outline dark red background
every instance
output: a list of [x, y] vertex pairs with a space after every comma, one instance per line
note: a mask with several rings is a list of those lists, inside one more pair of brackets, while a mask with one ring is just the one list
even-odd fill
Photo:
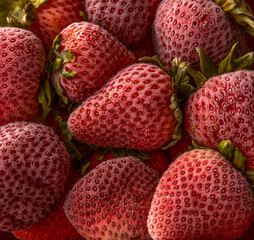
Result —
[[[254, 233], [254, 221], [251, 226], [247, 232], [240, 238], [238, 239], [241, 240], [249, 240], [253, 239]], [[0, 230], [0, 239], [3, 240], [16, 240], [16, 239], [11, 233], [5, 232], [1, 232]], [[254, 51], [254, 38], [252, 37], [248, 37], [248, 46], [249, 44], [250, 51]], [[251, 7], [254, 13], [254, 1], [252, 0], [245, 0]]]

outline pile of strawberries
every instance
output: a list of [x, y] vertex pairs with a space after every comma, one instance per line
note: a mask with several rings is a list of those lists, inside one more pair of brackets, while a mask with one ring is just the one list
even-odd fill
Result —
[[254, 214], [254, 54], [246, 44], [254, 38], [254, 16], [249, 5], [243, 0], [51, 0], [40, 1], [22, 0], [5, 0], [0, 2], [0, 215], [0, 236], [29, 240], [75, 240], [79, 239], [98, 240], [138, 239], [142, 240], [213, 239], [249, 239], [247, 233], [253, 230]]

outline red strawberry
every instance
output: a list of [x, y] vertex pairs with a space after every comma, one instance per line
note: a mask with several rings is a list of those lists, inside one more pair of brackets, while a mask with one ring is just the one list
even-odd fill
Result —
[[239, 171], [235, 169], [227, 159], [219, 153], [213, 150], [198, 150], [188, 151], [176, 159], [170, 166], [161, 179], [156, 189], [151, 206], [148, 218], [148, 226], [149, 232], [152, 238], [157, 240], [162, 239], [229, 239], [235, 239], [240, 237], [249, 227], [254, 218], [254, 195], [247, 180]]
[[[151, 151], [143, 152], [147, 157], [148, 158], [143, 158], [136, 156], [136, 158], [140, 158], [140, 160], [144, 162], [146, 165], [155, 170], [161, 175], [163, 174], [166, 169], [167, 171], [168, 165], [169, 167], [169, 162], [166, 156], [164, 151], [160, 149], [159, 149]], [[113, 152], [109, 150], [105, 155], [104, 153], [105, 149], [102, 149], [102, 150], [94, 152], [94, 153], [89, 160], [89, 169], [91, 170], [93, 169], [101, 163], [108, 160], [119, 157], [128, 156], [129, 151], [123, 151], [123, 156], [118, 156]]]
[[[55, 50], [57, 57], [55, 61], [55, 70], [56, 72], [54, 81], [56, 85], [59, 81], [64, 93], [71, 101], [75, 101], [77, 102], [82, 101], [99, 89], [111, 76], [115, 74], [124, 67], [134, 63], [135, 59], [132, 53], [125, 48], [121, 43], [105, 30], [97, 25], [86, 22], [81, 22], [77, 23], [74, 23], [65, 28], [61, 33], [58, 40], [55, 41], [56, 50]], [[61, 64], [59, 65], [59, 60]]]
[[129, 1], [123, 0], [105, 1], [89, 0], [85, 0], [85, 10], [89, 21], [99, 25], [106, 29], [115, 36], [122, 42], [127, 45], [129, 45], [141, 39], [146, 33], [149, 26], [152, 22], [157, 7], [160, 0], [143, 0], [139, 1], [135, 0]]
[[66, 196], [72, 188], [75, 183], [80, 179], [80, 176], [76, 170], [71, 169], [68, 181], [66, 187], [65, 192], [57, 206], [53, 210], [49, 216], [49, 217], [44, 220], [30, 226], [20, 231], [13, 231], [13, 235], [19, 239], [30, 240], [38, 240], [42, 239], [45, 240], [79, 240], [83, 239], [77, 232], [70, 223], [66, 217], [63, 208]]
[[185, 122], [185, 128], [193, 140], [200, 145], [215, 148], [218, 143], [225, 139], [229, 140], [233, 143], [235, 147], [239, 148], [247, 158], [246, 165], [247, 169], [251, 169], [254, 170], [254, 124], [253, 126], [254, 110], [253, 106], [254, 104], [254, 71], [243, 70], [227, 73], [222, 75], [213, 77], [207, 80], [203, 87], [189, 97], [186, 107]]
[[174, 111], [170, 106], [172, 102], [171, 99], [174, 93], [173, 83], [169, 75], [157, 66], [150, 64], [143, 64], [141, 63], [132, 65], [124, 69], [117, 74], [99, 91], [82, 103], [70, 116], [68, 120], [68, 126], [70, 131], [78, 140], [99, 146], [108, 147], [136, 149], [147, 151], [157, 149], [172, 140], [176, 122]]
[[1, 5], [0, 14], [1, 15], [0, 26], [6, 26], [26, 28], [31, 31], [35, 33], [42, 41], [47, 52], [49, 50], [55, 37], [60, 33], [60, 31], [72, 23], [84, 20], [84, 12], [83, 0], [42, 0], [38, 1], [34, 0], [27, 0], [11, 1], [7, 0]]
[[70, 24], [74, 22], [79, 22], [84, 20], [81, 14], [82, 11], [84, 11], [83, 0], [49, 0], [35, 10], [35, 20], [28, 29], [34, 32], [43, 42], [46, 50], [48, 51], [52, 44], [55, 37], [66, 27]]
[[127, 240], [134, 239], [139, 239], [146, 240], [150, 239], [148, 234], [146, 222], [147, 216], [154, 191], [159, 179], [157, 172], [147, 166], [139, 160], [129, 157], [125, 157], [109, 160], [102, 163], [85, 176], [74, 186], [67, 199], [65, 205], [65, 212], [68, 218], [73, 225], [82, 236], [88, 239], [102, 239], [106, 240], [119, 239], [123, 239]]
[[43, 70], [45, 55], [41, 41], [31, 32], [23, 29], [7, 27], [0, 27], [0, 52], [1, 56], [0, 73], [1, 77], [0, 86], [0, 125], [20, 120], [32, 120], [38, 111], [38, 104], [37, 95], [40, 82], [39, 78]]
[[25, 122], [9, 123], [0, 127], [0, 210], [0, 229], [3, 231], [17, 231], [25, 228], [30, 225], [35, 223], [48, 216], [62, 195], [69, 171], [69, 156], [67, 150], [59, 140], [57, 136], [51, 129], [44, 125], [40, 124]]
[[239, 41], [238, 54], [239, 56], [248, 52], [245, 35], [239, 25], [227, 14], [223, 10], [214, 0], [163, 0], [160, 4], [157, 10], [154, 22], [154, 33], [156, 53], [169, 69], [174, 58], [179, 58], [183, 61], [189, 62], [192, 67], [196, 68], [199, 63], [198, 57], [196, 53], [196, 48], [201, 47], [211, 58], [216, 63], [220, 62], [228, 53], [233, 44]]

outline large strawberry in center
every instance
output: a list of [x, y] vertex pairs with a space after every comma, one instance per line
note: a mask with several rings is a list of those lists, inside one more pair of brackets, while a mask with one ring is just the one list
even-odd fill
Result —
[[139, 63], [130, 66], [124, 69], [117, 74], [98, 92], [89, 98], [72, 113], [68, 120], [68, 125], [69, 129], [76, 138], [80, 140], [88, 143], [106, 147], [114, 147], [144, 150], [151, 150], [162, 147], [166, 143], [171, 140], [175, 130], [176, 122], [172, 101], [174, 94], [174, 90], [172, 80], [168, 74], [155, 65]]

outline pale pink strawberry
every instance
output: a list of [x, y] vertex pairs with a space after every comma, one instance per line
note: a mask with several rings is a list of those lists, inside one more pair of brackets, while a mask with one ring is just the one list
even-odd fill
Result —
[[164, 239], [208, 239], [212, 240], [223, 239], [237, 239], [248, 229], [254, 218], [254, 195], [249, 183], [240, 171], [236, 170], [226, 158], [219, 153], [213, 150], [198, 149], [187, 152], [177, 158], [166, 171], [160, 180], [153, 198], [148, 218], [148, 226], [149, 232], [152, 238], [157, 240]]
[[129, 1], [123, 0], [105, 1], [89, 0], [85, 0], [85, 9], [87, 16], [88, 20], [92, 22], [101, 26], [106, 29], [115, 36], [122, 42], [127, 45], [134, 43], [141, 39], [146, 34], [150, 24], [152, 23], [155, 13], [157, 7], [160, 1], [161, 0], [139, 0], [141, 1], [133, 0]]
[[[92, 23], [86, 22], [80, 22], [71, 24], [60, 33], [59, 39], [60, 49], [56, 51], [56, 55], [60, 57], [62, 64], [59, 70], [59, 76], [57, 72], [54, 77], [54, 82], [58, 81], [56, 78], [60, 77], [59, 81], [65, 95], [72, 101], [76, 101], [77, 102], [82, 101], [102, 87], [109, 78], [123, 68], [135, 62], [135, 58], [131, 52], [107, 31], [101, 27]], [[67, 51], [71, 51], [71, 54], [74, 59], [70, 60], [63, 55]], [[74, 75], [71, 76], [65, 76], [66, 71]]]
[[148, 151], [160, 148], [172, 139], [176, 124], [176, 120], [174, 114], [174, 109], [170, 108], [171, 102], [171, 98], [175, 91], [173, 85], [172, 78], [159, 67], [151, 64], [138, 63], [127, 67], [111, 78], [103, 88], [85, 101], [71, 114], [68, 120], [68, 126], [70, 131], [74, 137], [81, 141], [100, 146], [122, 148], [136, 149]]
[[155, 50], [159, 57], [166, 65], [169, 69], [174, 58], [179, 58], [183, 61], [189, 62], [191, 66], [197, 68], [199, 65], [199, 60], [196, 51], [196, 47], [201, 47], [217, 65], [227, 55], [230, 49], [235, 43], [239, 41], [238, 54], [235, 54], [238, 56], [248, 52], [245, 35], [243, 31], [237, 23], [217, 4], [212, 0], [163, 0], [160, 4], [157, 10], [154, 22], [154, 28]]
[[81, 177], [79, 173], [75, 169], [71, 168], [68, 180], [65, 191], [59, 203], [54, 208], [50, 214], [48, 218], [37, 223], [31, 225], [24, 229], [17, 231], [12, 232], [13, 235], [19, 239], [28, 240], [68, 240], [79, 240], [83, 239], [77, 232], [70, 223], [67, 218], [64, 212], [63, 208], [66, 197], [73, 186]]
[[147, 228], [147, 217], [154, 191], [159, 179], [157, 172], [147, 166], [139, 160], [129, 157], [125, 157], [110, 160], [103, 162], [77, 182], [69, 194], [65, 203], [65, 212], [69, 220], [81, 235], [87, 239], [102, 239], [106, 240], [119, 239], [129, 240], [134, 239], [150, 240]]
[[1, 57], [0, 70], [0, 125], [7, 124], [5, 123], [21, 120], [32, 120], [37, 113], [39, 104], [38, 105], [37, 95], [40, 83], [40, 76], [44, 67], [45, 55], [42, 44], [39, 38], [35, 36], [32, 32], [23, 29], [11, 27], [0, 27], [0, 53]]
[[226, 139], [231, 141], [247, 158], [246, 163], [246, 168], [254, 170], [254, 151], [253, 147], [254, 143], [254, 126], [253, 122], [254, 116], [254, 71], [248, 70], [241, 70], [228, 73], [222, 75], [213, 77], [207, 80], [203, 87], [189, 97], [185, 110], [185, 128], [193, 140], [200, 145], [215, 148], [221, 141]]
[[64, 191], [69, 171], [69, 155], [65, 147], [50, 127], [41, 124], [26, 122], [15, 122], [6, 124], [0, 127], [0, 210], [0, 229], [3, 231], [17, 231], [25, 228], [47, 217], [50, 213], [61, 197]]

